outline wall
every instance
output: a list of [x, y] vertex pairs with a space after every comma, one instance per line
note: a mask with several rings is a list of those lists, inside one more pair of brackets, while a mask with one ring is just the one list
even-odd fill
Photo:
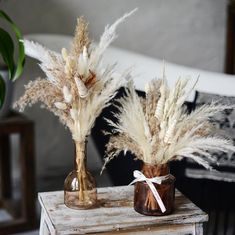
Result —
[[[120, 47], [172, 62], [197, 68], [219, 72], [223, 71], [224, 60], [226, 9], [226, 0], [189, 0], [185, 1], [181, 0], [141, 0], [82, 0], [9, 0], [0, 2], [1, 7], [9, 13], [22, 29], [24, 34], [35, 33], [43, 33], [72, 34], [76, 21], [77, 16], [84, 15], [90, 23], [91, 36], [97, 40], [103, 31], [105, 25], [112, 22], [126, 12], [138, 6], [139, 12], [120, 27], [119, 33], [120, 37], [115, 41], [114, 45]], [[29, 109], [25, 113], [36, 122], [37, 152], [38, 175], [55, 174], [71, 167], [72, 157], [72, 142], [69, 134], [53, 115], [44, 110], [40, 109], [37, 105]], [[17, 82], [15, 86], [15, 100], [23, 91], [23, 85], [29, 80], [41, 74], [34, 60], [27, 60], [27, 64], [22, 79]], [[89, 151], [95, 151], [93, 148]]]
[[173, 62], [198, 68], [221, 72], [223, 71], [224, 51], [225, 22], [226, 14], [226, 0], [145, 0], [101, 0], [97, 1], [91, 0], [8, 0], [1, 3], [4, 9], [16, 20], [26, 34], [31, 33], [51, 33], [72, 34], [76, 21], [76, 16], [83, 15], [89, 20], [91, 33], [94, 38], [98, 39], [105, 25], [112, 22], [119, 17], [125, 12], [138, 6], [139, 12], [120, 28], [120, 37], [114, 44], [120, 47], [132, 50], [155, 57], [168, 60]]

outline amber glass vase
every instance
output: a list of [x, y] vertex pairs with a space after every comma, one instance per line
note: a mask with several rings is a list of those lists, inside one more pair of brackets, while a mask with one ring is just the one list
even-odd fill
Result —
[[141, 214], [153, 216], [167, 215], [173, 212], [174, 207], [175, 189], [174, 185], [175, 177], [169, 174], [169, 168], [167, 164], [157, 165], [143, 164], [142, 173], [148, 178], [152, 178], [160, 176], [164, 176], [168, 175], [168, 177], [161, 182], [163, 183], [159, 184], [153, 183], [156, 189], [159, 194], [164, 205], [167, 211], [162, 212], [148, 184], [143, 181], [135, 183], [134, 200], [134, 210]]
[[87, 169], [86, 162], [86, 145], [87, 141], [82, 142], [75, 142], [75, 168], [66, 178], [64, 184], [64, 202], [67, 207], [74, 209], [88, 209], [96, 207], [97, 203], [97, 192], [95, 179]]

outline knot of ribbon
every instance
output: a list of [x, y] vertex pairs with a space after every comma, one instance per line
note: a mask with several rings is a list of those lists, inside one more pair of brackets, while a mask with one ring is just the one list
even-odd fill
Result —
[[166, 209], [159, 194], [156, 189], [153, 183], [159, 184], [159, 185], [161, 184], [163, 180], [167, 179], [170, 175], [169, 174], [164, 176], [155, 177], [151, 178], [147, 178], [143, 173], [137, 170], [136, 169], [133, 173], [133, 176], [136, 178], [128, 185], [131, 185], [137, 182], [145, 181], [148, 185], [152, 192], [154, 196], [154, 197], [158, 203], [159, 206], [163, 214], [166, 210]]

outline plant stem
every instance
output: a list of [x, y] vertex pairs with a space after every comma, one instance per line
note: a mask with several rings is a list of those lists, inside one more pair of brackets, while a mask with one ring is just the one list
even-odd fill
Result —
[[77, 142], [75, 143], [76, 147], [76, 160], [77, 176], [79, 184], [79, 201], [84, 201], [85, 197], [85, 191], [87, 190], [86, 179], [86, 175], [85, 158], [85, 141], [83, 142]]

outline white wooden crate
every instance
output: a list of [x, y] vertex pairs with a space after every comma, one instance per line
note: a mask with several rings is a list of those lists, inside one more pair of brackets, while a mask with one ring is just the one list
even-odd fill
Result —
[[203, 222], [208, 221], [208, 215], [199, 208], [178, 191], [176, 191], [175, 210], [173, 214], [166, 216], [161, 216], [157, 217], [153, 216], [147, 216], [141, 215], [134, 211], [133, 206], [133, 186], [123, 186], [119, 187], [98, 188], [98, 193], [99, 207], [94, 209], [84, 210], [75, 210], [67, 208], [64, 204], [63, 199], [63, 191], [39, 193], [39, 199], [42, 209], [40, 232], [40, 235], [50, 234], [54, 235], [71, 234], [139, 234], [143, 235], [146, 234], [170, 235], [183, 234], [192, 234], [194, 235], [203, 234]]

